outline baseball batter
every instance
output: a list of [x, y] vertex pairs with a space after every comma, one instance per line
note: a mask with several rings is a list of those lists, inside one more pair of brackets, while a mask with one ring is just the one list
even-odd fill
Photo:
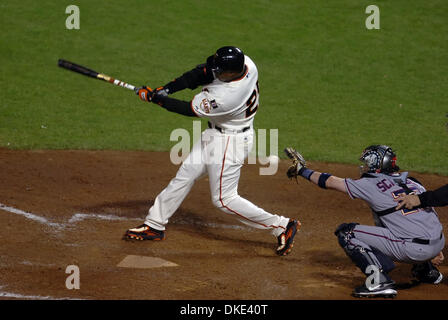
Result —
[[[259, 100], [258, 71], [253, 61], [238, 48], [229, 46], [218, 49], [214, 55], [208, 57], [205, 64], [200, 65], [171, 82], [155, 90], [145, 86], [138, 90], [138, 95], [142, 100], [155, 103], [170, 111], [193, 117], [207, 118], [209, 128], [202, 132], [200, 141], [196, 142], [175, 176], [168, 185], [156, 198], [143, 224], [135, 228], [127, 230], [124, 239], [147, 240], [161, 240], [165, 238], [165, 227], [171, 217], [179, 207], [196, 181], [204, 175], [208, 175], [212, 201], [215, 206], [228, 214], [234, 215], [242, 222], [254, 228], [270, 230], [278, 239], [277, 255], [285, 255], [290, 253], [296, 232], [301, 225], [298, 221], [267, 212], [237, 194], [241, 168], [252, 147], [254, 134], [253, 127], [254, 118], [258, 110]], [[194, 89], [202, 85], [202, 90], [189, 102], [181, 101], [167, 96], [185, 88]]]
[[[355, 289], [353, 295], [357, 297], [372, 296], [394, 297], [397, 293], [394, 282], [387, 274], [395, 267], [393, 261], [415, 264], [412, 271], [415, 277], [422, 282], [437, 284], [441, 282], [443, 276], [431, 262], [444, 248], [445, 240], [441, 224], [434, 208], [430, 207], [409, 210], [405, 209], [397, 210], [394, 199], [403, 194], [420, 194], [426, 190], [419, 182], [408, 176], [408, 172], [399, 172], [399, 168], [396, 164], [396, 155], [390, 147], [383, 145], [373, 145], [365, 149], [359, 159], [364, 163], [361, 167], [362, 178], [355, 180], [347, 178], [343, 179], [327, 173], [322, 173], [306, 168], [304, 159], [298, 152], [291, 148], [284, 149], [288, 156], [294, 160], [294, 164], [288, 170], [287, 175], [291, 178], [299, 175], [325, 189], [333, 189], [346, 193], [353, 199], [361, 199], [367, 202], [373, 213], [376, 226], [361, 225], [357, 223], [343, 223], [336, 229], [335, 234], [338, 238], [339, 243], [346, 253], [368, 278], [365, 284]], [[372, 266], [376, 267], [379, 272], [375, 281], [369, 283], [370, 275], [373, 270]]]

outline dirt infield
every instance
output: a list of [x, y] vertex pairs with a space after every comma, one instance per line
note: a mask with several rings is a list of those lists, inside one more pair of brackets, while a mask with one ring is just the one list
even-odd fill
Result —
[[[288, 257], [278, 257], [273, 253], [277, 241], [267, 231], [251, 229], [212, 206], [206, 178], [197, 183], [167, 227], [167, 240], [157, 242], [128, 242], [121, 239], [125, 230], [141, 223], [154, 199], [176, 173], [177, 167], [171, 164], [168, 153], [146, 152], [82, 151], [15, 151], [0, 149], [0, 290], [0, 299], [160, 299], [164, 300], [241, 299], [296, 300], [309, 299], [353, 299], [350, 295], [352, 288], [364, 282], [364, 277], [345, 255], [332, 232], [342, 222], [373, 223], [367, 205], [335, 191], [324, 191], [302, 179], [297, 183], [286, 180], [285, 173], [288, 163], [282, 160], [275, 176], [259, 176], [259, 165], [247, 165], [243, 168], [239, 191], [241, 195], [268, 211], [299, 219], [303, 226], [297, 236], [293, 252]], [[448, 299], [448, 279], [439, 285], [413, 285], [409, 265], [399, 264], [391, 274], [401, 289], [396, 299]], [[178, 266], [156, 268], [125, 268], [116, 266], [128, 256], [158, 257]], [[357, 178], [358, 167], [338, 164], [310, 163], [312, 168], [344, 177]], [[80, 289], [66, 289], [66, 267], [70, 265], [77, 265], [80, 271]], [[448, 183], [448, 177], [411, 173], [429, 189]], [[448, 229], [448, 208], [438, 208], [443, 225]], [[441, 272], [448, 276], [447, 264], [440, 266]]]

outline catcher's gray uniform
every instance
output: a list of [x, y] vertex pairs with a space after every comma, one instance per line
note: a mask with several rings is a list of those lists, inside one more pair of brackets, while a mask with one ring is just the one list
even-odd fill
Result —
[[379, 173], [367, 173], [359, 180], [345, 179], [346, 189], [351, 198], [358, 198], [366, 201], [372, 210], [376, 226], [356, 225], [353, 230], [354, 236], [350, 241], [353, 245], [357, 245], [370, 250], [374, 248], [395, 261], [400, 261], [410, 263], [417, 263], [432, 259], [443, 249], [445, 241], [441, 224], [434, 208], [423, 208], [410, 210], [406, 209], [393, 211], [396, 204], [393, 199], [404, 193], [406, 187], [418, 194], [424, 192], [425, 188], [420, 184], [408, 178], [408, 172], [390, 175]]
[[[414, 264], [412, 273], [419, 281], [436, 284], [442, 280], [443, 276], [435, 267], [430, 260], [438, 256], [445, 244], [445, 240], [440, 222], [434, 208], [427, 208], [408, 210], [396, 210], [396, 202], [393, 200], [403, 194], [420, 194], [425, 191], [424, 187], [414, 179], [408, 177], [408, 172], [399, 173], [399, 168], [396, 164], [396, 156], [392, 149], [385, 145], [373, 145], [366, 148], [359, 159], [363, 164], [360, 168], [364, 173], [360, 179], [343, 179], [327, 173], [316, 172], [308, 168], [302, 155], [292, 148], [286, 148], [285, 152], [293, 161], [293, 165], [288, 168], [287, 174], [289, 178], [300, 176], [311, 181], [322, 188], [330, 188], [349, 194], [351, 198], [358, 198], [367, 202], [373, 212], [376, 226], [360, 225], [354, 222], [341, 224], [335, 231], [339, 243], [349, 257], [368, 277], [365, 284], [356, 288], [353, 293], [356, 297], [371, 296], [392, 297], [396, 295], [395, 284], [387, 274], [395, 267], [394, 261], [406, 262]], [[369, 284], [371, 271], [374, 273], [374, 282]]]

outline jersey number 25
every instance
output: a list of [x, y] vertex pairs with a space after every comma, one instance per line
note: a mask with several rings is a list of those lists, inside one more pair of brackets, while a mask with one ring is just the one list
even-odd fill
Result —
[[259, 91], [258, 81], [257, 80], [256, 86], [246, 103], [247, 108], [246, 111], [246, 118], [250, 117], [252, 115], [257, 111], [258, 107], [258, 102], [257, 104]]

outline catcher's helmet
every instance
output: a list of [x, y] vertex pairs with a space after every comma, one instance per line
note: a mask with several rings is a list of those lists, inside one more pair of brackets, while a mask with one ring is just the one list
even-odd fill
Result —
[[360, 160], [366, 165], [361, 167], [361, 172], [378, 173], [385, 173], [387, 174], [399, 171], [399, 168], [396, 164], [396, 155], [392, 149], [388, 146], [384, 145], [371, 145], [364, 150], [361, 155]]
[[212, 71], [216, 74], [220, 74], [223, 72], [233, 72], [242, 73], [244, 69], [244, 62], [245, 58], [242, 50], [236, 47], [230, 46], [224, 46], [226, 47], [219, 48], [216, 52], [213, 57], [212, 64]]

